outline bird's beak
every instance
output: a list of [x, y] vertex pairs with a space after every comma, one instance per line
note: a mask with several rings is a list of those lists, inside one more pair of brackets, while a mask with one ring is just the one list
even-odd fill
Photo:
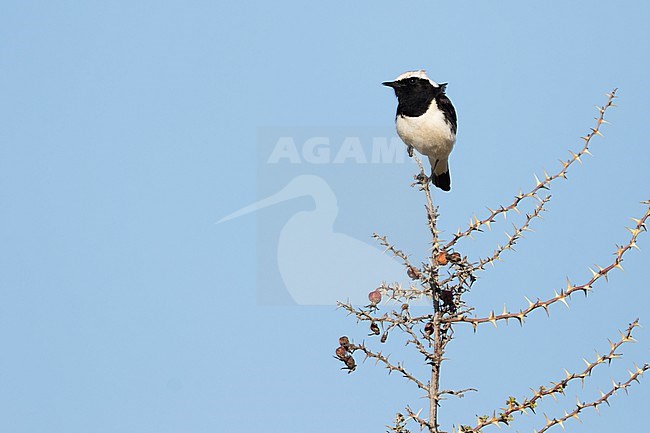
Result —
[[398, 86], [397, 82], [383, 82], [382, 85], [393, 88], [396, 88]]

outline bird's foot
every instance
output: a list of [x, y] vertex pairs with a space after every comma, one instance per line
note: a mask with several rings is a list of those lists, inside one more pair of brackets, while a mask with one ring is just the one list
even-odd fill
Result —
[[429, 176], [428, 178], [424, 173], [418, 173], [420, 174], [414, 176], [415, 181], [412, 185], [412, 186], [419, 185], [423, 188], [430, 180]]

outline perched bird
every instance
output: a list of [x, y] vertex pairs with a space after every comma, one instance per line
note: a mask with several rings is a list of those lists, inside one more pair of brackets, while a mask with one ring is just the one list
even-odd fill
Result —
[[398, 104], [396, 116], [396, 125], [397, 133], [408, 147], [409, 155], [412, 156], [412, 147], [427, 156], [431, 165], [431, 181], [437, 187], [448, 192], [451, 188], [448, 159], [455, 143], [457, 127], [457, 117], [454, 107], [445, 93], [447, 83], [439, 84], [430, 79], [423, 70], [405, 72], [397, 77], [394, 81], [381, 83], [384, 85], [393, 88], [398, 100]]

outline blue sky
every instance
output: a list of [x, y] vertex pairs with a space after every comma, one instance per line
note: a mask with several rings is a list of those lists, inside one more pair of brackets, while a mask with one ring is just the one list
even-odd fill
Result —
[[[372, 247], [371, 233], [386, 234], [419, 261], [424, 260], [428, 241], [421, 196], [407, 185], [415, 168], [407, 163], [363, 164], [351, 157], [341, 163], [268, 165], [268, 156], [280, 135], [294, 137], [299, 144], [314, 136], [331, 137], [330, 150], [335, 153], [345, 137], [391, 137], [396, 100], [381, 83], [406, 70], [424, 68], [436, 81], [449, 82], [448, 92], [459, 113], [458, 141], [451, 160], [453, 188], [450, 194], [434, 194], [441, 213], [440, 227], [449, 234], [534, 183], [533, 173], [554, 170], [588, 131], [606, 92], [618, 86], [620, 97], [589, 157], [556, 186], [544, 220], [494, 270], [484, 274], [466, 299], [481, 312], [526, 306], [523, 296], [546, 298], [565, 286], [565, 277], [584, 282], [591, 264], [606, 264], [617, 244], [629, 239], [625, 226], [645, 211], [639, 201], [650, 199], [650, 160], [647, 136], [650, 64], [647, 54], [649, 6], [647, 2], [493, 2], [470, 6], [432, 1], [401, 3], [207, 2], [6, 2], [0, 15], [1, 116], [0, 141], [0, 340], [4, 349], [0, 361], [0, 431], [13, 432], [379, 432], [406, 403], [417, 408], [425, 403], [410, 385], [369, 363], [347, 376], [331, 356], [342, 333], [360, 342], [368, 332], [332, 306], [337, 287], [307, 259], [291, 275], [308, 280], [328, 302], [318, 306], [296, 300], [279, 266], [282, 235], [292, 218], [319, 206], [304, 195], [217, 225], [221, 218], [283, 189], [296, 175], [323, 178], [336, 198], [334, 232]], [[576, 296], [570, 306], [532, 315], [524, 327], [458, 329], [442, 379], [445, 387], [478, 387], [481, 392], [443, 404], [441, 420], [446, 429], [502, 406], [509, 395], [524, 396], [529, 388], [563, 378], [562, 368], [577, 369], [638, 316], [645, 325], [621, 361], [599, 371], [593, 385], [568, 390], [568, 402], [599, 396], [597, 388], [627, 377], [626, 369], [650, 360], [648, 272], [650, 240], [644, 235], [622, 266], [586, 300]], [[650, 386], [643, 382], [605, 408], [568, 425], [575, 432], [643, 429]], [[475, 259], [489, 253], [511, 225], [499, 222], [492, 231], [463, 244], [461, 251]], [[401, 345], [390, 341], [384, 350], [420, 370], [420, 360]], [[517, 430], [530, 431], [540, 423], [525, 417]], [[550, 402], [546, 409], [551, 416], [561, 414], [563, 406]], [[314, 229], [303, 221], [297, 240]]]

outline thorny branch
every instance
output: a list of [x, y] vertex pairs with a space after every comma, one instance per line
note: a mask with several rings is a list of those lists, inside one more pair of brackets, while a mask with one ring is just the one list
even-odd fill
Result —
[[352, 351], [356, 350], [360, 350], [366, 355], [366, 359], [368, 358], [372, 358], [381, 363], [389, 370], [389, 374], [394, 371], [399, 372], [404, 377], [416, 384], [420, 389], [427, 391], [429, 390], [429, 387], [423, 383], [406, 370], [403, 365], [398, 362], [397, 364], [393, 364], [389, 361], [389, 357], [384, 355], [380, 352], [374, 352], [366, 347], [363, 343], [360, 345], [352, 345]]
[[520, 324], [523, 324], [524, 320], [530, 312], [542, 308], [548, 313], [549, 306], [559, 302], [563, 302], [568, 306], [567, 300], [574, 292], [581, 291], [586, 295], [592, 290], [595, 283], [602, 278], [608, 279], [609, 272], [616, 268], [622, 269], [622, 263], [624, 254], [632, 248], [638, 248], [636, 242], [639, 234], [647, 230], [645, 225], [646, 221], [650, 216], [650, 200], [642, 202], [647, 207], [646, 212], [640, 219], [632, 218], [636, 224], [634, 228], [628, 228], [632, 235], [627, 244], [623, 246], [617, 246], [617, 250], [614, 254], [615, 258], [610, 264], [604, 267], [597, 266], [598, 271], [590, 268], [592, 276], [585, 284], [574, 285], [567, 281], [567, 287], [559, 292], [555, 291], [555, 296], [545, 301], [538, 300], [535, 302], [528, 300], [529, 306], [515, 313], [506, 311], [496, 316], [493, 310], [488, 317], [478, 318], [471, 318], [463, 315], [443, 318], [443, 321], [451, 323], [460, 322], [471, 323], [475, 328], [478, 324], [490, 322], [496, 326], [498, 321], [513, 319], [518, 320]]
[[528, 410], [534, 411], [540, 400], [547, 396], [552, 396], [557, 393], [564, 394], [564, 390], [572, 381], [579, 380], [584, 383], [585, 379], [590, 376], [594, 368], [599, 365], [606, 363], [611, 363], [612, 360], [620, 358], [620, 354], [616, 353], [619, 347], [626, 343], [636, 341], [632, 337], [632, 333], [635, 328], [639, 326], [637, 319], [629, 325], [625, 332], [621, 332], [621, 337], [616, 343], [610, 342], [610, 349], [608, 353], [604, 355], [597, 354], [595, 361], [591, 362], [584, 360], [586, 364], [586, 368], [578, 373], [570, 373], [565, 370], [566, 377], [558, 382], [552, 382], [553, 386], [549, 387], [540, 386], [537, 391], [533, 390], [533, 396], [530, 398], [525, 398], [520, 404], [512, 396], [507, 403], [508, 407], [503, 409], [500, 414], [489, 417], [479, 417], [477, 425], [469, 430], [473, 432], [480, 432], [483, 427], [493, 424], [496, 425], [500, 423], [508, 424], [513, 418], [513, 414], [520, 413], [524, 413]]
[[385, 251], [389, 251], [395, 256], [400, 258], [403, 262], [407, 269], [413, 268], [408, 259], [407, 255], [393, 245], [389, 243], [386, 236], [381, 236], [377, 233], [373, 233], [372, 237], [379, 241], [380, 245], [382, 245], [385, 249]]
[[588, 403], [577, 402], [575, 409], [570, 412], [565, 412], [565, 415], [559, 418], [550, 419], [545, 414], [546, 425], [540, 429], [537, 433], [543, 433], [552, 427], [559, 424], [563, 427], [564, 422], [571, 418], [575, 418], [579, 420], [579, 415], [584, 409], [592, 407], [597, 410], [598, 410], [599, 405], [605, 403], [609, 405], [608, 399], [622, 389], [627, 392], [627, 388], [634, 382], [639, 382], [639, 378], [650, 368], [650, 364], [645, 364], [641, 367], [636, 367], [635, 372], [629, 372], [630, 378], [624, 382], [613, 383], [612, 388], [607, 393], [601, 392], [601, 397]]
[[[403, 363], [390, 361], [390, 356], [370, 348], [363, 342], [355, 346], [346, 335], [340, 338], [335, 357], [345, 364], [343, 368], [351, 374], [357, 367], [353, 354], [357, 351], [387, 368], [389, 374], [397, 372], [424, 392], [428, 402], [428, 417], [421, 416], [422, 409], [416, 412], [407, 405], [405, 416], [398, 412], [395, 418], [395, 426], [388, 429], [397, 433], [407, 433], [406, 424], [411, 421], [430, 433], [443, 433], [438, 424], [439, 403], [447, 396], [462, 397], [475, 388], [455, 389], [440, 389], [440, 374], [447, 344], [453, 339], [455, 326], [461, 323], [470, 323], [476, 331], [478, 325], [489, 322], [496, 326], [499, 321], [518, 320], [521, 325], [533, 310], [544, 309], [548, 314], [550, 306], [558, 302], [568, 305], [567, 299], [578, 290], [586, 295], [600, 278], [607, 280], [609, 272], [621, 266], [625, 253], [636, 246], [637, 238], [646, 228], [646, 223], [650, 215], [650, 200], [643, 202], [646, 207], [645, 215], [633, 220], [636, 226], [628, 229], [632, 235], [625, 245], [617, 247], [613, 261], [604, 267], [596, 266], [597, 270], [591, 269], [592, 277], [583, 284], [575, 285], [567, 281], [567, 287], [548, 300], [528, 301], [528, 307], [509, 313], [506, 308], [497, 316], [492, 310], [488, 317], [469, 317], [475, 309], [464, 304], [463, 295], [471, 289], [476, 279], [475, 274], [499, 260], [505, 251], [511, 250], [530, 228], [532, 221], [540, 217], [552, 196], [543, 193], [558, 177], [566, 178], [570, 167], [588, 152], [593, 137], [599, 134], [607, 110], [615, 104], [616, 88], [608, 96], [606, 104], [599, 108], [595, 127], [583, 138], [584, 146], [578, 153], [571, 152], [571, 158], [561, 161], [562, 168], [551, 176], [545, 172], [542, 181], [536, 177], [536, 185], [526, 193], [520, 192], [509, 205], [500, 207], [481, 220], [474, 217], [464, 231], [459, 230], [447, 244], [442, 245], [437, 227], [438, 207], [434, 205], [427, 177], [420, 159], [414, 156], [420, 170], [412, 185], [424, 192], [427, 223], [431, 236], [431, 248], [424, 263], [416, 267], [408, 254], [394, 245], [384, 235], [372, 234], [382, 247], [402, 262], [412, 283], [407, 286], [383, 283], [368, 294], [370, 304], [363, 307], [356, 307], [349, 303], [338, 302], [338, 306], [356, 318], [357, 322], [369, 325], [369, 338], [378, 337], [381, 343], [386, 343], [390, 333], [400, 331], [406, 338], [406, 345], [415, 347], [425, 363], [431, 367], [429, 380], [422, 380], [405, 368]], [[541, 387], [520, 402], [511, 396], [500, 414], [479, 417], [475, 426], [460, 426], [459, 432], [480, 433], [486, 426], [506, 424], [518, 414], [533, 412], [539, 401], [547, 396], [562, 393], [569, 384], [579, 379], [584, 382], [596, 366], [620, 357], [616, 352], [621, 345], [632, 340], [631, 332], [639, 323], [635, 320], [614, 344], [610, 340], [610, 351], [605, 355], [597, 355], [596, 361], [586, 361], [586, 369], [576, 373], [566, 372], [566, 377], [548, 387]], [[511, 211], [520, 212], [519, 205], [529, 197], [538, 200], [535, 209], [518, 225], [513, 224], [514, 230], [511, 234], [506, 233], [507, 243], [498, 246], [491, 255], [474, 262], [457, 250], [457, 241], [489, 227], [501, 213], [505, 216]], [[620, 389], [625, 390], [649, 368], [647, 364], [631, 373], [628, 381], [614, 384], [612, 388], [598, 399], [587, 403], [578, 403], [573, 411], [560, 418], [546, 419], [546, 424], [539, 433], [578, 415], [584, 408], [597, 407]], [[424, 297], [431, 301], [432, 309], [424, 314], [412, 315], [411, 302]], [[387, 312], [380, 312], [380, 308], [388, 307], [382, 300], [395, 302]]]
[[540, 190], [544, 189], [548, 189], [553, 181], [561, 177], [566, 179], [569, 167], [577, 161], [581, 162], [580, 158], [586, 154], [590, 154], [589, 147], [594, 136], [598, 135], [602, 136], [600, 129], [603, 123], [608, 123], [604, 118], [607, 110], [611, 107], [615, 106], [613, 102], [616, 97], [617, 88], [606, 95], [608, 99], [605, 105], [601, 107], [597, 107], [599, 115], [596, 119], [596, 123], [595, 127], [591, 129], [589, 133], [583, 137], [584, 145], [582, 149], [577, 153], [570, 151], [572, 157], [567, 160], [561, 161], [562, 167], [558, 172], [552, 175], [545, 173], [544, 180], [539, 180], [536, 175], [536, 184], [531, 190], [526, 193], [519, 193], [509, 206], [502, 206], [495, 210], [488, 208], [490, 215], [482, 220], [474, 217], [467, 228], [463, 231], [459, 230], [447, 244], [442, 248], [445, 250], [452, 248], [459, 240], [465, 237], [469, 237], [474, 231], [480, 231], [483, 226], [489, 227], [491, 223], [495, 222], [496, 217], [501, 214], [505, 215], [512, 210], [518, 211], [518, 206], [524, 199], [537, 197]]
[[506, 244], [502, 246], [498, 246], [492, 255], [492, 256], [481, 259], [478, 264], [473, 266], [472, 271], [484, 270], [485, 265], [492, 264], [496, 261], [499, 260], [502, 253], [507, 250], [512, 250], [517, 241], [522, 237], [525, 231], [529, 231], [531, 222], [536, 218], [541, 218], [541, 214], [544, 210], [544, 206], [550, 201], [551, 197], [550, 195], [542, 199], [539, 199], [539, 203], [535, 209], [531, 214], [526, 214], [526, 219], [523, 224], [519, 227], [513, 224], [514, 230], [512, 236], [506, 233], [508, 240]]
[[407, 418], [412, 419], [418, 423], [420, 427], [421, 430], [425, 429], [425, 428], [430, 431], [433, 431], [433, 427], [430, 423], [419, 416], [421, 411], [415, 412], [408, 406], [406, 406], [406, 410], [409, 416], [410, 417]]

